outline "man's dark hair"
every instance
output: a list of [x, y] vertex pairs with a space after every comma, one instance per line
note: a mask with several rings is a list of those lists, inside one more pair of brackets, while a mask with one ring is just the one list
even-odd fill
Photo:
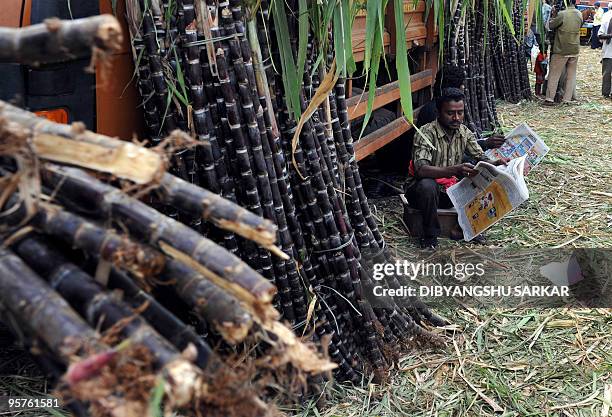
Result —
[[465, 101], [465, 96], [461, 90], [457, 88], [447, 88], [442, 91], [441, 97], [436, 98], [436, 107], [439, 114], [444, 103], [455, 101], [453, 102]]
[[460, 88], [460, 86], [464, 84], [465, 78], [465, 72], [459, 66], [449, 64], [442, 67], [438, 72], [436, 76], [436, 80], [434, 86], [434, 97], [439, 97], [444, 89], [449, 88]]

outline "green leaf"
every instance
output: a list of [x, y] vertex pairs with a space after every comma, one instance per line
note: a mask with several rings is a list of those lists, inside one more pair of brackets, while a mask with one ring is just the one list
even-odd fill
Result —
[[178, 91], [176, 87], [172, 82], [168, 82], [167, 85], [170, 90], [171, 90], [172, 94], [173, 95], [177, 97], [181, 102], [183, 104], [188, 107], [189, 103], [186, 93], [184, 96], [180, 91]]
[[187, 92], [184, 78], [179, 58], [175, 48], [173, 48], [173, 50], [176, 62], [176, 69], [177, 81], [185, 98], [186, 102], [188, 96]]
[[366, 21], [365, 51], [363, 68], [365, 73], [369, 72], [371, 57], [373, 50], [374, 35], [376, 30], [378, 19], [379, 1], [371, 0], [367, 2]]
[[333, 32], [334, 48], [337, 65], [337, 72], [344, 77], [346, 76], [346, 59], [347, 61], [344, 35], [342, 3], [334, 10], [333, 23]]
[[369, 77], [368, 98], [366, 110], [359, 138], [362, 136], [371, 116], [376, 91], [377, 77], [379, 69], [380, 60], [383, 48], [382, 40], [380, 36], [380, 32], [376, 30], [373, 43], [373, 53], [372, 57]]
[[161, 408], [161, 404], [163, 399], [164, 393], [164, 378], [159, 378], [153, 390], [150, 403], [149, 404], [149, 414], [153, 417], [163, 417], [163, 413]]
[[297, 71], [298, 75], [304, 73], [304, 69], [306, 58], [307, 47], [308, 41], [309, 25], [307, 4], [307, 0], [299, 0], [298, 31], [298, 40]]
[[356, 66], [353, 54], [352, 47], [352, 31], [353, 23], [356, 12], [356, 8], [351, 8], [350, 4], [350, 0], [343, 0], [343, 20], [344, 42], [346, 62], [346, 74], [351, 75], [356, 71]]
[[503, 16], [506, 22], [506, 24], [512, 35], [515, 36], [515, 32], [513, 23], [512, 18], [511, 16], [504, 0], [498, 0], [498, 4], [501, 10]]
[[408, 54], [406, 42], [406, 35], [403, 23], [403, 0], [394, 0], [395, 19], [396, 31], [396, 45], [397, 49], [396, 60], [396, 67], [398, 78], [400, 93], [400, 99], [402, 110], [406, 118], [412, 123], [413, 121], [413, 111], [410, 72], [408, 62]]
[[438, 44], [439, 52], [439, 59], [441, 62], [443, 55], [444, 51], [445, 25], [445, 19], [444, 0], [434, 0], [434, 19], [437, 25], [439, 40], [439, 46]]
[[281, 59], [282, 77], [283, 83], [285, 90], [287, 104], [289, 111], [293, 113], [296, 121], [300, 119], [301, 115], [300, 96], [301, 81], [303, 74], [297, 74], [296, 64], [293, 57], [293, 51], [291, 47], [287, 18], [287, 13], [285, 9], [283, 0], [274, 0], [272, 6], [272, 14], [274, 19], [277, 42]]

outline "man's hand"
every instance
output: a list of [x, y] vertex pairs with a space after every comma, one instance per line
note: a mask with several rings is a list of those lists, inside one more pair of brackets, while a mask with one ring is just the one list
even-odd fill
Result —
[[461, 164], [450, 167], [453, 175], [459, 177], [469, 177], [477, 174], [479, 172], [475, 170], [473, 165], [469, 163], [463, 163]]
[[499, 134], [495, 134], [485, 140], [485, 146], [489, 149], [496, 149], [503, 145], [505, 141], [505, 137], [503, 135]]
[[497, 166], [506, 166], [510, 160], [510, 159], [505, 158], [501, 158], [501, 159], [493, 161], [492, 164], [492, 165]]

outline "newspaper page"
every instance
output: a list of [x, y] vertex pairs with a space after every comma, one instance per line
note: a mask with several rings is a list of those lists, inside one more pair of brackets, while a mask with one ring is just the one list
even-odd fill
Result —
[[549, 148], [537, 134], [526, 124], [522, 123], [506, 135], [506, 139], [503, 145], [497, 149], [488, 149], [485, 153], [490, 159], [495, 160], [503, 158], [511, 159], [520, 157], [526, 154], [526, 160], [523, 174], [526, 176], [530, 170], [540, 163], [544, 156], [549, 152]]
[[497, 167], [485, 162], [479, 162], [475, 168], [479, 173], [473, 177], [464, 178], [446, 191], [458, 214], [458, 221], [463, 231], [465, 241], [469, 241], [490, 227], [529, 198], [529, 193], [523, 175], [525, 165], [527, 157], [523, 155], [522, 157], [514, 159], [504, 167]]

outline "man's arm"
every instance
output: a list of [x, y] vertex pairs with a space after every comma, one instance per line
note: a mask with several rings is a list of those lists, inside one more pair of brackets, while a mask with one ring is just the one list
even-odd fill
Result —
[[468, 135], [466, 147], [466, 153], [474, 159], [478, 161], [484, 161], [496, 166], [503, 165], [507, 165], [507, 160], [503, 159], [497, 160], [492, 160], [487, 157], [478, 143], [476, 142], [474, 134], [468, 130]]
[[564, 13], [562, 10], [556, 17], [550, 19], [549, 22], [549, 29], [554, 29], [558, 27], [563, 23], [563, 19]]
[[485, 139], [477, 139], [477, 142], [483, 151], [490, 149], [496, 149], [502, 146], [505, 141], [505, 137], [502, 135], [497, 133]]
[[484, 154], [483, 149], [477, 142], [474, 134], [466, 128], [467, 140], [465, 152], [471, 157], [479, 161], [488, 161], [488, 157]]
[[612, 38], [612, 34], [608, 34], [608, 29], [610, 21], [611, 20], [606, 20], [608, 21], [603, 22], [600, 27], [598, 32], [598, 36], [599, 40], [607, 40]]
[[440, 178], [446, 178], [454, 176], [460, 177], [461, 176], [468, 176], [473, 175], [478, 172], [473, 169], [473, 165], [466, 163], [448, 167], [439, 167], [428, 165], [421, 165], [417, 172], [417, 176], [424, 178], [431, 178], [435, 179]]

